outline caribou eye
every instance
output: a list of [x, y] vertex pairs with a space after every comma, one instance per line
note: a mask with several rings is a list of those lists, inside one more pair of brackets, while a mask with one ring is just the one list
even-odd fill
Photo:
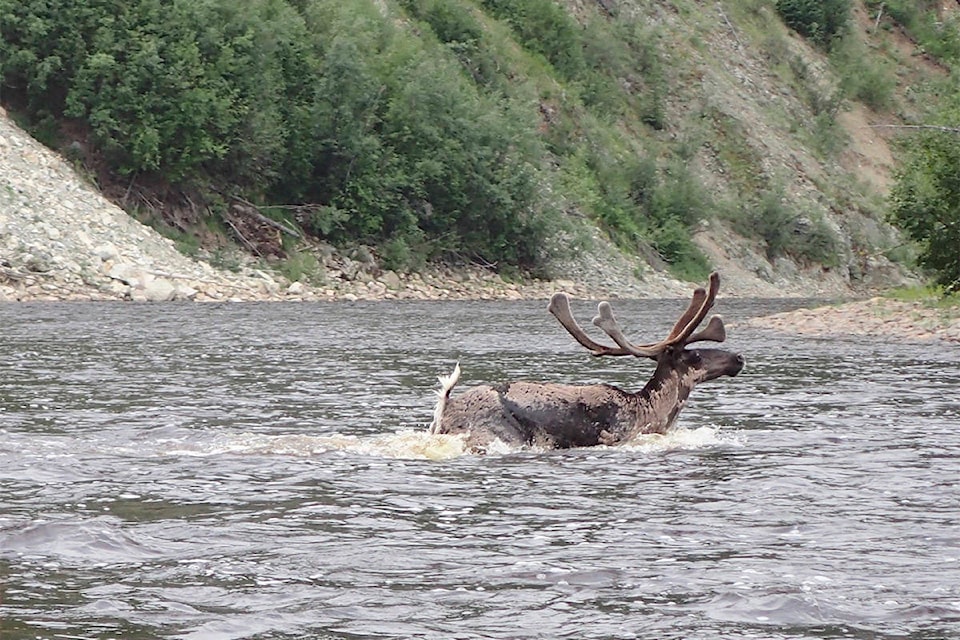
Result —
[[690, 364], [694, 365], [698, 365], [702, 362], [702, 358], [701, 354], [698, 350], [694, 350], [689, 352], [689, 360]]

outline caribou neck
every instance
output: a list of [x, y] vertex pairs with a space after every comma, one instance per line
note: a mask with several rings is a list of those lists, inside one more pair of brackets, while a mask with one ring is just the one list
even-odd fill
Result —
[[634, 393], [636, 417], [630, 433], [626, 434], [625, 440], [640, 434], [649, 433], [664, 434], [671, 428], [680, 412], [683, 408], [696, 382], [696, 371], [684, 367], [678, 368], [664, 357], [659, 363], [654, 374], [641, 391]]

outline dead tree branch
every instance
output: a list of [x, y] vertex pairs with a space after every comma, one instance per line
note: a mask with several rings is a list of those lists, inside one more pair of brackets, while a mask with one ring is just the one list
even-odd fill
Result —
[[262, 214], [259, 207], [248, 201], [237, 196], [231, 196], [237, 203], [231, 208], [235, 211], [252, 217], [263, 223], [275, 228], [289, 235], [300, 239], [303, 235], [295, 229], [278, 221], [272, 219]]
[[721, 4], [717, 1], [717, 8], [721, 17], [724, 21], [731, 32], [739, 48], [744, 48], [737, 34], [736, 30], [727, 16], [723, 9]]

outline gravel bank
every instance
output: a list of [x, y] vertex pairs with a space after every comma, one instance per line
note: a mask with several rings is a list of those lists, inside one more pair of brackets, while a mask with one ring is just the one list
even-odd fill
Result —
[[960, 310], [931, 308], [920, 302], [905, 302], [881, 298], [874, 298], [837, 305], [798, 310], [752, 319], [745, 324], [790, 333], [819, 336], [855, 335], [888, 337], [907, 340], [927, 341], [936, 340], [960, 343]]

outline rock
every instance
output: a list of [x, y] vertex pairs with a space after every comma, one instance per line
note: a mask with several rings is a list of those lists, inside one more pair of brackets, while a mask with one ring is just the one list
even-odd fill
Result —
[[45, 224], [44, 229], [47, 236], [50, 240], [56, 241], [61, 239], [62, 235], [59, 229], [51, 225]]
[[31, 253], [27, 253], [22, 258], [23, 266], [29, 271], [36, 273], [47, 273], [52, 269], [50, 257], [45, 255], [35, 255]]
[[179, 300], [195, 300], [199, 293], [198, 289], [188, 285], [182, 284], [177, 284], [174, 299]]
[[389, 289], [396, 290], [401, 288], [401, 280], [398, 274], [390, 269], [382, 272], [378, 280]]
[[343, 258], [340, 270], [344, 279], [351, 281], [356, 280], [362, 269], [362, 264], [349, 258]]
[[141, 287], [145, 280], [145, 275], [141, 269], [135, 265], [127, 263], [115, 263], [108, 271], [107, 276], [113, 279], [124, 283], [132, 287]]
[[169, 281], [163, 278], [153, 278], [147, 280], [143, 286], [142, 293], [146, 300], [152, 302], [163, 302], [173, 300], [177, 297], [177, 288]]
[[104, 243], [94, 248], [93, 255], [99, 258], [103, 263], [111, 260], [115, 260], [120, 257], [119, 251], [116, 246], [111, 243]]
[[292, 283], [287, 287], [286, 292], [289, 295], [302, 295], [305, 289], [305, 288], [302, 282], [297, 281]]
[[368, 293], [375, 298], [381, 297], [388, 291], [387, 286], [383, 282], [377, 281], [371, 281], [367, 282], [365, 286]]

